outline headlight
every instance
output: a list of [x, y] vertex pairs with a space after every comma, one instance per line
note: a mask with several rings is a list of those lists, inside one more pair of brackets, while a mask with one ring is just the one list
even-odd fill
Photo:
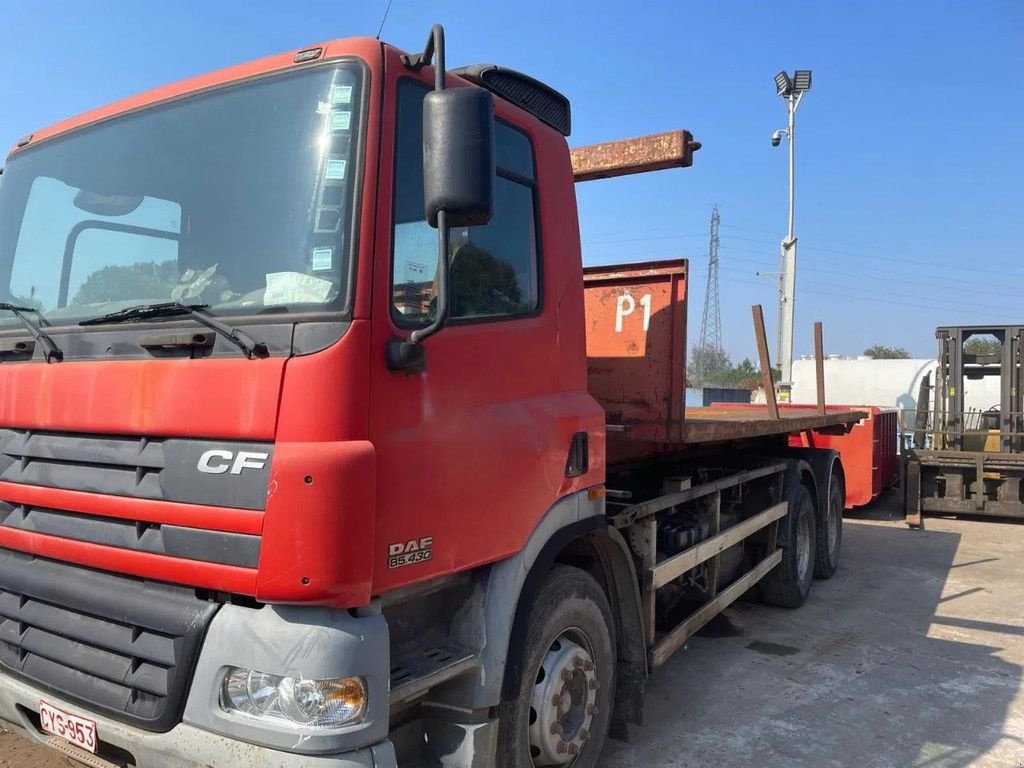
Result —
[[222, 709], [288, 725], [322, 729], [339, 727], [360, 720], [365, 712], [367, 695], [365, 685], [361, 679], [353, 677], [337, 679], [319, 680], [281, 677], [243, 668], [229, 668], [222, 684], [220, 702]]

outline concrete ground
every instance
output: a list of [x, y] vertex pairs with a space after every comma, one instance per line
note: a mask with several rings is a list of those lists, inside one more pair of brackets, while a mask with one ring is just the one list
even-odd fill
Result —
[[899, 768], [1024, 767], [1024, 524], [974, 520], [927, 519], [925, 533], [911, 531], [896, 518], [897, 502], [889, 497], [861, 518], [846, 521], [840, 570], [830, 582], [816, 582], [806, 605], [793, 612], [745, 603], [735, 604], [655, 675], [649, 683], [645, 726], [630, 729], [631, 743], [610, 742], [601, 768], [734, 768]]
[[[830, 582], [817, 582], [807, 604], [797, 612], [741, 603], [728, 610], [654, 676], [649, 687], [646, 725], [631, 728], [631, 743], [610, 742], [601, 768], [901, 768], [1024, 767], [1024, 525], [989, 521], [928, 519], [926, 532], [910, 532], [896, 517], [896, 503], [890, 498], [860, 519], [847, 521], [841, 569]], [[5, 733], [0, 735], [0, 765], [22, 768], [67, 768], [64, 758]]]

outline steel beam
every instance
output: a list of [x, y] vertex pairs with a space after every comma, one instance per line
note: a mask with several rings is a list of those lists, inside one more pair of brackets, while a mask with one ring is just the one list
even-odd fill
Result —
[[[661, 588], [683, 574], [749, 537], [757, 531], [784, 517], [788, 511], [788, 502], [780, 502], [753, 516], [657, 564], [648, 571], [652, 586], [656, 589]], [[716, 506], [720, 504], [719, 494], [715, 494]]]
[[571, 159], [574, 179], [578, 182], [662, 170], [671, 168], [692, 166], [694, 154], [701, 146], [687, 130], [676, 130], [656, 134], [589, 145], [571, 149]]
[[781, 562], [783, 554], [782, 549], [777, 549], [760, 562], [746, 574], [738, 579], [716, 597], [691, 614], [665, 636], [650, 650], [648, 658], [650, 667], [655, 668], [660, 666], [685, 642], [725, 608], [736, 600]]

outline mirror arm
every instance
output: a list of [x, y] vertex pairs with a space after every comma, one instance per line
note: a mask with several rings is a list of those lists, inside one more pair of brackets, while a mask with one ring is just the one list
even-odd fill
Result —
[[[449, 313], [449, 269], [448, 256], [450, 234], [445, 210], [437, 213], [438, 245], [438, 282], [436, 300], [436, 316], [429, 325], [412, 333], [408, 340], [410, 344], [418, 345], [425, 339], [439, 331], [446, 324]], [[434, 24], [425, 46], [423, 53], [418, 56], [415, 65], [421, 67], [433, 58], [435, 69], [435, 91], [442, 91], [445, 87], [445, 49], [444, 30], [441, 24]]]
[[436, 314], [434, 320], [427, 326], [412, 332], [408, 340], [411, 344], [418, 345], [425, 339], [441, 330], [447, 322], [449, 314], [449, 279], [450, 269], [448, 256], [449, 246], [449, 229], [447, 221], [447, 213], [442, 210], [437, 213], [438, 225], [438, 273], [436, 303]]
[[[390, 340], [386, 349], [388, 369], [412, 371], [421, 370], [425, 367], [425, 351], [422, 346], [422, 341], [442, 329], [447, 322], [449, 314], [449, 265], [448, 256], [450, 235], [446, 211], [437, 212], [438, 244], [438, 263], [436, 313], [434, 320], [427, 326], [412, 332], [407, 340], [395, 339]], [[440, 24], [433, 24], [422, 53], [412, 56], [403, 54], [401, 60], [406, 67], [417, 72], [434, 59], [435, 71], [435, 91], [444, 90], [446, 72], [444, 30]]]
[[444, 48], [444, 30], [441, 24], [434, 24], [422, 52], [414, 55], [402, 54], [401, 59], [405, 66], [415, 72], [419, 72], [424, 66], [430, 63], [436, 54], [435, 79], [435, 90], [444, 90], [445, 61]]

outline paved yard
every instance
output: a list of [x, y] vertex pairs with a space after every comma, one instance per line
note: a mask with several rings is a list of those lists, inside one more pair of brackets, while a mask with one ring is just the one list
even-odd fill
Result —
[[[817, 582], [808, 603], [796, 612], [741, 603], [731, 609], [660, 670], [650, 683], [646, 726], [631, 729], [631, 743], [610, 742], [604, 768], [902, 768], [1016, 767], [1024, 765], [1024, 524], [930, 519], [926, 533], [910, 532], [894, 518], [891, 499], [861, 519], [847, 521], [842, 568], [831, 582]], [[67, 768], [64, 759], [8, 734], [0, 734], [0, 764], [25, 768]]]
[[612, 742], [603, 764], [607, 768], [735, 768], [902, 768], [1016, 767], [1024, 765], [1024, 524], [969, 520], [927, 520], [927, 532], [913, 532], [893, 519], [895, 503], [890, 498], [862, 519], [847, 521], [841, 569], [830, 582], [817, 582], [806, 605], [795, 612], [737, 603], [657, 674], [650, 682], [646, 725], [631, 729], [631, 743]]

